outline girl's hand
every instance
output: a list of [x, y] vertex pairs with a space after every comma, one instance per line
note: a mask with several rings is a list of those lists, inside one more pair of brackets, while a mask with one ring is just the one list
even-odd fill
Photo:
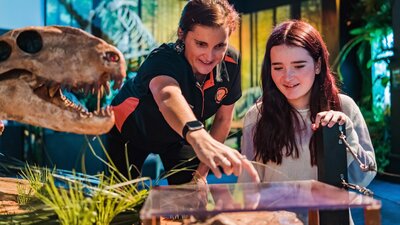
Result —
[[330, 110], [331, 111], [324, 111], [317, 114], [315, 119], [315, 123], [313, 125], [312, 123], [312, 128], [314, 131], [316, 130], [321, 126], [327, 126], [330, 128], [334, 126], [337, 122], [340, 125], [342, 125], [347, 122], [346, 121], [347, 117], [343, 112]]

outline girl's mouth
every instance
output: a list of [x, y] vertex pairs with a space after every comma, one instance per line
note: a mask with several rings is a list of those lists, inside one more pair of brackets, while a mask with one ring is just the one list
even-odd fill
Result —
[[298, 83], [296, 84], [290, 85], [284, 84], [283, 86], [287, 88], [293, 88], [298, 86], [300, 84]]

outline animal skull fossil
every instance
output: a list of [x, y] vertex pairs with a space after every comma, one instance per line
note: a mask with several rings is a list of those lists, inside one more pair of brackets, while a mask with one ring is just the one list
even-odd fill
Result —
[[[102, 40], [77, 28], [56, 26], [49, 26], [45, 27], [28, 27], [9, 31], [0, 37], [0, 119], [7, 120], [12, 120], [65, 132], [71, 132], [81, 134], [101, 134], [110, 130], [114, 123], [114, 117], [110, 107], [100, 109], [100, 100], [102, 96], [110, 91], [110, 81], [114, 80], [114, 89], [119, 88], [126, 74], [125, 61], [123, 56], [118, 49]], [[85, 94], [91, 93], [98, 96], [97, 110], [90, 112], [79, 104], [67, 98], [65, 94], [66, 91]]]

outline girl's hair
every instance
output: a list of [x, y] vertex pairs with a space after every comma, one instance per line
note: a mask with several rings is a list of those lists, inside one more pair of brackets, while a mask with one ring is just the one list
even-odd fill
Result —
[[239, 21], [239, 14], [235, 10], [232, 5], [229, 4], [227, 0], [190, 0], [185, 6], [182, 12], [181, 17], [179, 23], [179, 28], [181, 28], [185, 36], [187, 32], [193, 30], [194, 25], [202, 25], [212, 27], [220, 27], [227, 26], [229, 29], [229, 35], [235, 30], [238, 25]]
[[[288, 102], [286, 98], [279, 90], [273, 81], [271, 75], [271, 61], [270, 56], [272, 47], [280, 45], [284, 45], [305, 48], [316, 63], [319, 59], [321, 63], [320, 74], [316, 75], [311, 89], [310, 104], [309, 106], [311, 114], [310, 119], [314, 124], [316, 114], [322, 111], [333, 110], [341, 111], [341, 107], [338, 95], [339, 91], [335, 83], [335, 79], [329, 68], [328, 61], [329, 54], [326, 45], [318, 31], [312, 26], [306, 22], [295, 20], [290, 20], [282, 23], [275, 27], [267, 42], [265, 54], [261, 74], [263, 94], [261, 107], [259, 109], [261, 116], [255, 128], [255, 133], [253, 141], [256, 153], [255, 158], [261, 159], [263, 163], [271, 161], [281, 165], [283, 156], [299, 157], [299, 149], [296, 143], [295, 136], [295, 132], [300, 132], [301, 122], [297, 116], [298, 112]], [[309, 144], [311, 159], [311, 165], [317, 165], [316, 139], [314, 133]]]

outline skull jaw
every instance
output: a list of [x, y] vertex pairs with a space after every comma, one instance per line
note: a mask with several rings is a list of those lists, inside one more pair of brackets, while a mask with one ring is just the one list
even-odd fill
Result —
[[29, 85], [20, 79], [11, 79], [0, 82], [0, 119], [5, 120], [14, 120], [19, 122], [47, 128], [58, 131], [65, 132], [70, 132], [78, 134], [99, 135], [108, 132], [114, 124], [114, 115], [108, 116], [98, 116], [94, 115], [90, 117], [80, 117], [79, 112], [64, 108], [44, 100], [35, 95]]
[[11, 115], [7, 115], [5, 116], [0, 114], [1, 120], [14, 120], [19, 122], [50, 129], [57, 131], [73, 133], [77, 134], [96, 135], [100, 135], [108, 132], [113, 127], [114, 123], [114, 116], [100, 118], [100, 117], [85, 118], [77, 119], [62, 118], [53, 116], [45, 116], [45, 118], [41, 118], [29, 116]]

